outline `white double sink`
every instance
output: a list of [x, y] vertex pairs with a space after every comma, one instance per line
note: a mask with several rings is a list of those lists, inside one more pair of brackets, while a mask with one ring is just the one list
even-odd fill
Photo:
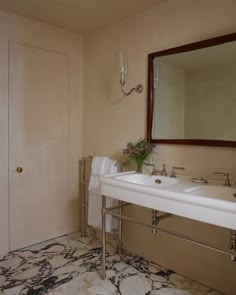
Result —
[[192, 182], [190, 178], [172, 178], [161, 176], [151, 176], [143, 174], [139, 174], [134, 172], [128, 172], [100, 177], [101, 190], [101, 194], [110, 197], [137, 205], [143, 206], [149, 208], [204, 222], [236, 230], [236, 187], [227, 187], [220, 184], [211, 183], [207, 184], [201, 183], [200, 184]]

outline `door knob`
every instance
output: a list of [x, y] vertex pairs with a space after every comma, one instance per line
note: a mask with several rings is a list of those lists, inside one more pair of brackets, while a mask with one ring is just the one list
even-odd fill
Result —
[[17, 173], [22, 173], [23, 172], [23, 168], [21, 167], [17, 167], [16, 169]]

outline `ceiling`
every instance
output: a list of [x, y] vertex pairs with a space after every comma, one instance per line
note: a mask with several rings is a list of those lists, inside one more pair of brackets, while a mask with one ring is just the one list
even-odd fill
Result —
[[167, 0], [0, 0], [0, 9], [1, 9], [34, 19], [45, 23], [63, 28], [74, 32], [85, 33], [97, 30], [110, 24], [118, 22], [126, 18], [137, 14], [153, 6], [157, 5]]

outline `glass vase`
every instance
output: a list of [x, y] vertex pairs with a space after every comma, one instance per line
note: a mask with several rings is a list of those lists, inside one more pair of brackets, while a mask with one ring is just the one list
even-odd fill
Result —
[[138, 173], [142, 173], [144, 162], [145, 161], [139, 161], [137, 162], [136, 160], [136, 168], [137, 166], [136, 171]]

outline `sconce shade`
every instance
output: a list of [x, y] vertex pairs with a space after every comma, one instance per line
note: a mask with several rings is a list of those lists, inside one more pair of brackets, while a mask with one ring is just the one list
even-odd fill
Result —
[[159, 62], [154, 60], [153, 65], [153, 83], [154, 89], [158, 87], [157, 86], [160, 74], [160, 64]]
[[122, 84], [123, 85], [126, 83], [128, 71], [128, 56], [126, 51], [122, 50], [121, 50], [115, 53], [115, 60], [118, 74], [119, 74], [120, 81]]

